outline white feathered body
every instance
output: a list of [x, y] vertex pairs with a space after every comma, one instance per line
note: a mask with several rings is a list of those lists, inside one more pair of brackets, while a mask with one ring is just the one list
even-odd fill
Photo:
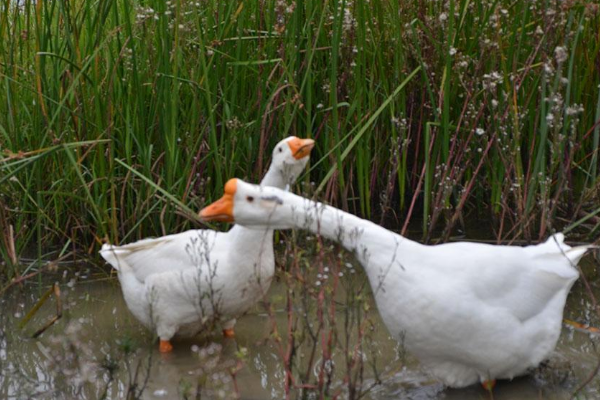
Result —
[[157, 331], [158, 336], [167, 340], [174, 336], [193, 336], [210, 324], [219, 321], [229, 321], [243, 314], [257, 302], [267, 291], [274, 273], [274, 260], [272, 242], [272, 231], [247, 229], [241, 226], [235, 226], [228, 232], [218, 232], [210, 230], [192, 230], [155, 239], [146, 239], [123, 246], [104, 245], [100, 253], [117, 271], [124, 297], [129, 308], [136, 318], [146, 326]]
[[[149, 328], [155, 329], [161, 339], [167, 341], [176, 334], [180, 336], [193, 336], [213, 322], [221, 322], [223, 328], [232, 329], [236, 318], [244, 313], [266, 294], [274, 274], [273, 231], [269, 229], [251, 229], [235, 225], [229, 232], [218, 232], [211, 230], [193, 230], [153, 239], [146, 239], [120, 246], [104, 245], [100, 253], [118, 272], [124, 297], [129, 308], [136, 318]], [[314, 144], [313, 140], [290, 137], [278, 143], [273, 152], [272, 163], [260, 184], [282, 188], [294, 183], [308, 162], [310, 150]], [[302, 152], [299, 159], [294, 152]]]
[[562, 236], [556, 236], [541, 245], [524, 247], [488, 245], [464, 242], [430, 246], [414, 245], [402, 246], [402, 238], [395, 235], [394, 239], [388, 241], [390, 250], [399, 242], [395, 263], [389, 252], [378, 250], [384, 241], [383, 237], [371, 246], [366, 268], [380, 314], [389, 331], [439, 379], [449, 386], [461, 387], [490, 379], [511, 379], [536, 366], [551, 354], [560, 335], [563, 311], [567, 295], [579, 274], [569, 259], [576, 263], [586, 250], [574, 249], [567, 258], [569, 247], [562, 242]]
[[[523, 247], [461, 242], [430, 246], [419, 244], [368, 221], [329, 206], [271, 188], [261, 188], [238, 181], [234, 214], [236, 223], [246, 226], [265, 226], [268, 217], [268, 225], [279, 229], [294, 228], [305, 229], [332, 239], [354, 253], [366, 271], [381, 316], [390, 333], [425, 365], [434, 376], [450, 387], [464, 387], [480, 381], [515, 377], [536, 366], [552, 352], [560, 335], [563, 311], [569, 290], [578, 277], [576, 265], [590, 246], [571, 247], [565, 244], [561, 233], [538, 245]], [[249, 195], [276, 200], [261, 208], [260, 203], [245, 203], [244, 198]]]

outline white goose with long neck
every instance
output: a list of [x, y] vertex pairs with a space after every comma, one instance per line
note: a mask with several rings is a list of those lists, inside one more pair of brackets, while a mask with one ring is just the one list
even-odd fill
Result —
[[[193, 230], [157, 238], [142, 240], [122, 246], [104, 244], [99, 254], [117, 270], [127, 305], [136, 318], [149, 328], [155, 330], [160, 338], [160, 351], [167, 352], [173, 349], [169, 341], [174, 335], [187, 336], [195, 335], [209, 323], [221, 322], [227, 336], [232, 335], [236, 317], [244, 313], [263, 297], [268, 289], [274, 273], [274, 262], [272, 238], [274, 232], [267, 227], [259, 232], [237, 225], [227, 232], [219, 232], [211, 230]], [[289, 137], [278, 143], [273, 150], [272, 162], [261, 184], [277, 186], [282, 189], [294, 183], [304, 169], [314, 144], [314, 140]]]
[[496, 379], [511, 379], [536, 366], [552, 352], [560, 335], [563, 310], [568, 292], [579, 275], [575, 266], [590, 246], [571, 247], [565, 244], [563, 234], [554, 235], [542, 244], [527, 247], [490, 245], [465, 242], [428, 246], [417, 243], [368, 221], [329, 206], [273, 188], [263, 188], [237, 180], [229, 180], [223, 198], [202, 210], [200, 215], [207, 220], [229, 220], [248, 227], [307, 230], [337, 242], [354, 253], [366, 271], [380, 314], [390, 333], [407, 347], [436, 378], [451, 387], [460, 387]]

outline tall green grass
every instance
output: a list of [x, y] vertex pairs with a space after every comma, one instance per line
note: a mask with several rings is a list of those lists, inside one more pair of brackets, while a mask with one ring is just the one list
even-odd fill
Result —
[[[62, 253], [70, 249], [92, 253], [103, 240], [122, 242], [184, 229], [193, 225], [178, 203], [194, 211], [221, 193], [224, 181], [235, 176], [257, 182], [268, 165], [272, 144], [289, 134], [318, 139], [308, 182], [315, 182], [320, 197], [365, 216], [396, 216], [406, 230], [409, 221], [421, 221], [426, 238], [450, 235], [470, 212], [492, 220], [497, 237], [537, 239], [598, 209], [600, 124], [599, 15], [593, 3], [516, 0], [431, 2], [376, 0], [185, 1], [172, 0], [25, 1], [1, 0], [0, 15], [0, 254], [9, 262], [33, 246], [41, 258], [47, 244], [58, 244]], [[600, 230], [595, 216], [576, 226], [593, 235]]]

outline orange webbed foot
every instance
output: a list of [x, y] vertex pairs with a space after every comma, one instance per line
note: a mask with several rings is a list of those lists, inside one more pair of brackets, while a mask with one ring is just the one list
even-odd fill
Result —
[[229, 328], [231, 329], [223, 329], [223, 336], [229, 338], [231, 338], [235, 336], [235, 333], [233, 328]]
[[496, 384], [496, 380], [494, 379], [492, 380], [487, 380], [482, 382], [481, 384], [484, 389], [491, 392], [495, 386]]
[[169, 353], [173, 350], [173, 346], [171, 344], [168, 340], [160, 340], [159, 349], [160, 352], [163, 353]]

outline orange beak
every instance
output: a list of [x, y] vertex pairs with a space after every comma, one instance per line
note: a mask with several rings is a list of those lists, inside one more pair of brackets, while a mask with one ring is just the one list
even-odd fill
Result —
[[205, 221], [234, 222], [233, 210], [234, 204], [234, 197], [237, 187], [237, 179], [233, 178], [228, 181], [225, 186], [225, 193], [221, 198], [201, 210], [199, 213], [200, 218]]
[[292, 152], [293, 157], [297, 160], [299, 160], [309, 155], [311, 151], [314, 146], [314, 140], [310, 139], [300, 139], [295, 137], [287, 142]]

